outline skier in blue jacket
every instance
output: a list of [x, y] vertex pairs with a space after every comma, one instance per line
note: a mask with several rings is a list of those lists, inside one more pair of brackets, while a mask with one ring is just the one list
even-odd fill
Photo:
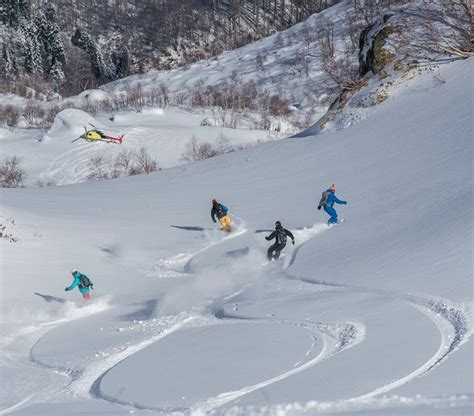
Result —
[[327, 190], [323, 192], [322, 197], [320, 201], [318, 207], [318, 211], [323, 207], [325, 211], [330, 217], [328, 221], [328, 225], [334, 224], [338, 223], [337, 213], [333, 206], [335, 203], [345, 205], [347, 204], [347, 201], [339, 200], [335, 195], [336, 188], [333, 183]]
[[93, 289], [93, 284], [87, 276], [79, 272], [75, 269], [71, 269], [71, 273], [73, 277], [73, 281], [70, 286], [66, 287], [64, 290], [69, 291], [77, 287], [81, 293], [84, 299], [89, 300], [90, 298], [90, 289]]

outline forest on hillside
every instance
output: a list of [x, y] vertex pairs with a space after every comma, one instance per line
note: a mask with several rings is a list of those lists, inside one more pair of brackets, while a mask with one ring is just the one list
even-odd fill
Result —
[[44, 88], [56, 90], [63, 95], [70, 95], [131, 74], [144, 72], [151, 69], [169, 69], [214, 56], [226, 50], [231, 50], [287, 28], [334, 4], [339, 0], [98, 0], [90, 2], [75, 0], [0, 0], [0, 44], [2, 56], [0, 71], [3, 89], [23, 95], [25, 86], [30, 85], [40, 90], [39, 85], [44, 84]]

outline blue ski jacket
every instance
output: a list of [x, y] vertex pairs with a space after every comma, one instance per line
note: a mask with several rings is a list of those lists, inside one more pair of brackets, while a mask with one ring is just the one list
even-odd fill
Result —
[[348, 202], [341, 200], [339, 200], [335, 195], [334, 191], [329, 189], [326, 191], [329, 193], [327, 197], [326, 204], [325, 206], [331, 208], [333, 207], [334, 203], [341, 204], [345, 205]]
[[[86, 294], [90, 291], [89, 287], [85, 287], [81, 285], [80, 276], [81, 278], [81, 273], [77, 272], [73, 275], [73, 281], [70, 286], [66, 288], [66, 291], [69, 291], [77, 287], [81, 293], [82, 294]], [[89, 278], [92, 287], [92, 285], [93, 285]]]

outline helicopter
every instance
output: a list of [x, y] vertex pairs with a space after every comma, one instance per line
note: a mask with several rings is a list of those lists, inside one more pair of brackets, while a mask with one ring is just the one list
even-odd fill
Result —
[[124, 138], [123, 134], [116, 137], [107, 135], [100, 130], [96, 127], [94, 125], [90, 124], [94, 129], [89, 129], [84, 125], [85, 133], [76, 139], [72, 140], [71, 143], [73, 143], [78, 140], [83, 139], [89, 142], [98, 142], [100, 141], [110, 143], [121, 144]]

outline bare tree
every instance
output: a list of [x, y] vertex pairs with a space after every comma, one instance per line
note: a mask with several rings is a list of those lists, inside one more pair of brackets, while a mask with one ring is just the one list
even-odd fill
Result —
[[343, 90], [349, 90], [356, 89], [359, 81], [358, 66], [352, 62], [350, 57], [353, 51], [347, 50], [337, 56], [336, 55], [336, 50], [334, 32], [334, 25], [331, 21], [323, 20], [322, 22], [321, 37], [319, 43], [320, 55], [323, 69], [330, 78], [337, 86]]
[[438, 0], [438, 7], [431, 9], [428, 13], [424, 13], [428, 29], [431, 36], [431, 46], [446, 53], [463, 58], [467, 58], [474, 55], [474, 43], [473, 26], [474, 22], [471, 4], [469, 0]]
[[219, 153], [218, 149], [214, 148], [210, 143], [205, 142], [203, 143], [199, 143], [197, 138], [194, 134], [187, 144], [186, 149], [182, 156], [182, 160], [189, 162], [202, 160], [214, 157], [218, 155]]
[[87, 175], [87, 179], [92, 180], [101, 180], [110, 178], [109, 161], [102, 156], [97, 156], [90, 159], [89, 164], [90, 173]]
[[142, 111], [145, 104], [145, 97], [143, 89], [140, 83], [137, 83], [127, 87], [127, 98], [128, 102], [134, 110], [138, 113]]
[[16, 156], [12, 156], [6, 158], [3, 163], [0, 167], [0, 183], [2, 187], [7, 188], [11, 188], [22, 187], [24, 181], [26, 177], [26, 173], [23, 168], [20, 167], [21, 159]]
[[43, 127], [45, 124], [46, 112], [38, 102], [33, 102], [33, 100], [29, 100], [29, 101], [26, 105], [23, 110], [23, 116], [26, 122], [31, 126], [39, 127]]
[[114, 164], [114, 168], [117, 170], [120, 170], [126, 173], [128, 172], [132, 163], [132, 161], [134, 157], [133, 153], [129, 150], [128, 149], [124, 149], [116, 156]]
[[152, 172], [157, 170], [157, 163], [155, 159], [151, 156], [145, 146], [141, 146], [135, 154], [135, 164], [130, 168], [129, 173], [134, 174], [144, 173], [148, 174]]
[[18, 125], [18, 122], [20, 117], [20, 113], [18, 107], [9, 104], [5, 106], [0, 106], [0, 124], [4, 124], [9, 127], [14, 127]]
[[373, 0], [351, 0], [351, 4], [355, 13], [359, 16], [364, 19], [366, 26], [370, 26], [372, 24], [378, 10], [378, 2]]

